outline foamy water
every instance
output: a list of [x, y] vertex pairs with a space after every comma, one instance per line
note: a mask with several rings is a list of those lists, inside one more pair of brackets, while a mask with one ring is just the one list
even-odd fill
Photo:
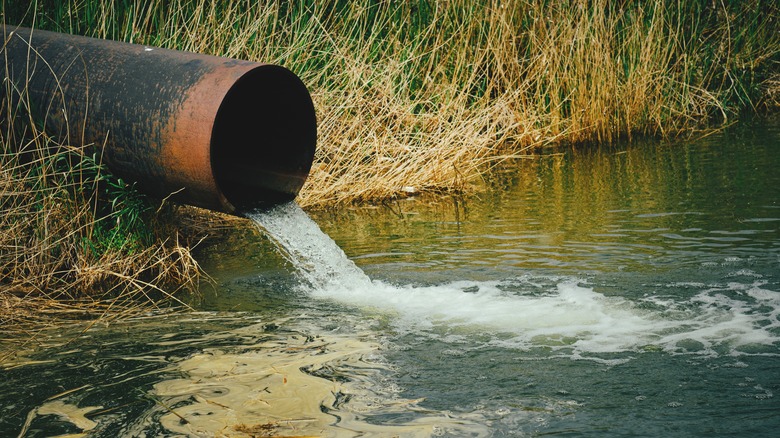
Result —
[[368, 278], [296, 203], [289, 203], [264, 212], [256, 212], [248, 215], [277, 243], [303, 280], [303, 287], [312, 297], [390, 314], [397, 330], [431, 336], [455, 332], [459, 335], [494, 333], [492, 344], [527, 350], [539, 346], [568, 351], [575, 355], [632, 351], [648, 348], [707, 355], [740, 354], [740, 347], [748, 345], [772, 345], [778, 341], [780, 294], [758, 279], [747, 285], [735, 282], [722, 285], [698, 285], [701, 291], [688, 300], [680, 301], [649, 295], [638, 301], [599, 294], [583, 280], [569, 277], [543, 278], [522, 275], [503, 281], [460, 281], [432, 286], [397, 286]]

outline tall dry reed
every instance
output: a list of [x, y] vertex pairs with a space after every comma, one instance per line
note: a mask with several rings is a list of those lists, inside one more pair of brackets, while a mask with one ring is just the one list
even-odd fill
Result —
[[224, 56], [278, 63], [298, 73], [311, 88], [319, 117], [319, 146], [313, 171], [298, 201], [308, 207], [381, 199], [414, 191], [462, 191], [497, 159], [552, 142], [609, 142], [638, 135], [673, 135], [727, 120], [743, 110], [755, 108], [762, 97], [755, 92], [780, 60], [779, 7], [769, 0], [727, 1], [653, 0], [649, 1], [569, 0], [565, 2], [477, 0], [383, 2], [308, 1], [274, 2], [197, 0], [147, 1], [37, 1], [37, 10], [27, 12], [40, 26], [70, 32]]

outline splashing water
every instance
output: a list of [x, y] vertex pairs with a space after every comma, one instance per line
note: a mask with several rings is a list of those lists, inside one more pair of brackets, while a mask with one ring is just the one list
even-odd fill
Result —
[[[705, 290], [686, 302], [673, 302], [647, 297], [638, 304], [622, 297], [608, 297], [585, 286], [582, 280], [569, 277], [543, 278], [523, 276], [503, 281], [460, 281], [432, 286], [396, 286], [371, 279], [351, 261], [332, 239], [322, 232], [315, 222], [295, 203], [288, 203], [269, 210], [247, 214], [280, 246], [280, 250], [293, 265], [305, 284], [306, 292], [315, 298], [332, 300], [352, 306], [391, 313], [398, 331], [440, 337], [443, 329], [450, 334], [493, 333], [493, 345], [525, 349], [537, 346], [567, 350], [575, 356], [587, 353], [607, 353], [636, 350], [651, 346], [672, 352], [679, 351], [684, 344], [687, 352], [693, 344], [698, 353], [713, 355], [719, 344], [728, 343], [731, 348], [749, 344], [771, 345], [778, 338], [772, 333], [780, 324], [774, 316], [753, 312], [750, 306], [726, 297], [720, 290]], [[762, 288], [757, 283], [748, 294], [763, 300], [777, 300], [780, 294]]]

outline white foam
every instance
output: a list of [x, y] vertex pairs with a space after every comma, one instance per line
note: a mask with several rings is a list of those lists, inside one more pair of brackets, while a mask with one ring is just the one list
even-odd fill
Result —
[[[473, 335], [492, 334], [492, 344], [524, 349], [538, 346], [568, 351], [572, 358], [582, 358], [582, 354], [662, 349], [668, 351], [715, 355], [725, 343], [732, 353], [735, 348], [749, 344], [770, 345], [779, 341], [777, 333], [780, 294], [764, 288], [765, 279], [747, 286], [734, 282], [719, 288], [697, 284], [703, 291], [691, 299], [680, 302], [667, 298], [646, 297], [643, 301], [652, 304], [653, 310], [642, 310], [638, 303], [619, 297], [608, 297], [595, 291], [584, 282], [574, 278], [561, 279], [520, 277], [503, 282], [458, 281], [434, 286], [397, 286], [369, 279], [319, 227], [296, 204], [290, 203], [264, 213], [250, 215], [275, 240], [282, 246], [286, 255], [307, 283], [307, 292], [314, 297], [391, 315], [396, 329], [425, 336], [436, 336], [443, 340]], [[755, 303], [774, 310], [756, 312]], [[731, 297], [724, 292], [736, 293], [752, 300]]]
[[632, 311], [625, 301], [606, 297], [578, 284], [571, 279], [558, 284], [552, 292], [543, 296], [523, 295], [503, 291], [498, 282], [460, 282], [428, 287], [408, 286], [400, 287], [374, 281], [370, 288], [324, 288], [310, 291], [313, 297], [331, 299], [361, 307], [389, 311], [395, 314], [397, 328], [410, 331], [428, 330], [434, 327], [460, 328], [467, 333], [489, 332], [512, 335], [512, 344], [526, 347], [541, 344], [575, 347], [590, 351], [621, 351], [638, 343], [653, 328], [653, 322]]

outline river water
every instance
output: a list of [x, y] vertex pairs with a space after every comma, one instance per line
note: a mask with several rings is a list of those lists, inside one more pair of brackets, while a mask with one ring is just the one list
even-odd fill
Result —
[[93, 329], [76, 340], [66, 330], [40, 340], [48, 348], [34, 349], [3, 365], [0, 383], [0, 436], [554, 436], [776, 436], [780, 421], [780, 123], [742, 123], [702, 138], [576, 149], [548, 149], [504, 164], [485, 180], [477, 196], [424, 201], [411, 198], [378, 206], [306, 214], [293, 204], [250, 216], [264, 233], [240, 232], [204, 251], [203, 262], [218, 284], [193, 315], [155, 315]]

